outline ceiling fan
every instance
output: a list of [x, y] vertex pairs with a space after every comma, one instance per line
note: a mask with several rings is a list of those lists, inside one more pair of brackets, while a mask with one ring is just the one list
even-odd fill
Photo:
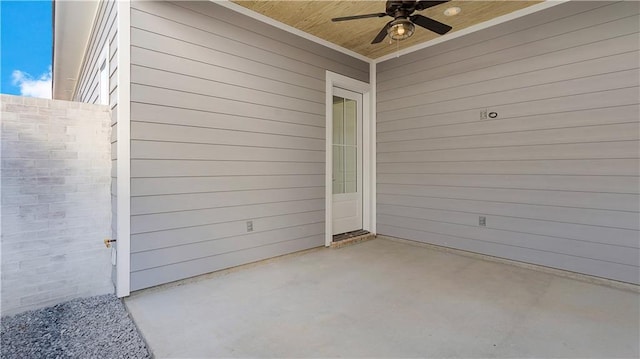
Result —
[[336, 22], [359, 19], [389, 16], [395, 19], [386, 24], [370, 44], [376, 44], [381, 42], [387, 35], [394, 40], [402, 40], [412, 36], [415, 29], [414, 24], [441, 35], [445, 34], [452, 29], [452, 27], [440, 22], [418, 14], [412, 14], [416, 11], [420, 11], [449, 1], [414, 1], [388, 0], [386, 3], [386, 12], [332, 18], [332, 22]]

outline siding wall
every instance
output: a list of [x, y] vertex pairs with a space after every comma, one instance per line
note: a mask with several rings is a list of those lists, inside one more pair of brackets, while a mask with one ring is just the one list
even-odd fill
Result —
[[[553, 8], [432, 47], [378, 65], [378, 165], [378, 233], [455, 248], [638, 284], [639, 280], [639, 71], [639, 2], [570, 2]], [[496, 119], [480, 119], [480, 112], [486, 109], [499, 113]], [[478, 226], [479, 216], [486, 216], [487, 227]]]
[[[108, 41], [110, 49], [110, 83], [112, 88], [117, 87], [117, 79], [114, 75], [117, 70], [117, 47], [117, 5], [116, 1], [101, 1], [98, 6], [94, 21], [93, 27], [88, 41], [75, 92], [72, 97], [74, 101], [90, 103], [98, 103], [100, 88], [99, 84], [100, 80], [99, 58], [104, 46]], [[116, 97], [112, 96], [112, 103]]]
[[112, 189], [111, 193], [112, 205], [112, 238], [116, 238], [116, 193], [115, 188], [117, 173], [116, 159], [117, 137], [117, 118], [116, 114], [117, 104], [117, 92], [118, 82], [117, 73], [118, 69], [117, 28], [117, 1], [100, 1], [97, 9], [92, 30], [88, 41], [75, 92], [72, 97], [74, 101], [90, 103], [94, 104], [99, 102], [100, 94], [100, 72], [99, 63], [100, 55], [106, 43], [109, 42], [109, 82], [111, 118], [111, 163]]
[[[73, 97], [73, 101], [85, 102], [94, 104], [100, 101], [100, 56], [105, 44], [109, 42], [109, 107], [111, 115], [111, 209], [111, 238], [117, 238], [116, 227], [117, 214], [116, 197], [117, 160], [118, 124], [117, 111], [118, 69], [118, 7], [116, 1], [110, 0], [108, 1], [101, 1], [98, 7], [87, 45], [86, 50], [78, 78], [78, 82]], [[112, 267], [112, 277], [115, 282], [115, 267]]]
[[[131, 16], [131, 197], [131, 289], [134, 290], [317, 246], [324, 245], [325, 69], [368, 82], [368, 64], [238, 14], [210, 2], [133, 2]], [[246, 220], [253, 220], [254, 232], [247, 233]]]

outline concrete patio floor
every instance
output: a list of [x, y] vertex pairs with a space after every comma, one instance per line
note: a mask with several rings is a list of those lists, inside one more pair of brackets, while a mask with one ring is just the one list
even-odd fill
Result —
[[593, 284], [502, 263], [493, 262], [382, 238], [339, 249], [320, 249], [283, 257], [173, 285], [133, 293], [125, 302], [156, 358], [183, 357], [559, 357], [636, 358], [640, 356], [640, 294]]

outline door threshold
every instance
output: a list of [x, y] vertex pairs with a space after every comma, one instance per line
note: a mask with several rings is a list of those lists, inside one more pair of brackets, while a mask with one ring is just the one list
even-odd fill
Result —
[[337, 248], [357, 243], [375, 238], [375, 235], [365, 230], [357, 230], [354, 231], [336, 235], [333, 236], [332, 242], [330, 246], [332, 248]]

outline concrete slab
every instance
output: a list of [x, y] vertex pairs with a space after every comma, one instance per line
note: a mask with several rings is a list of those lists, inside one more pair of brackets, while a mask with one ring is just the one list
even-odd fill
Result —
[[136, 293], [125, 301], [131, 313], [157, 358], [176, 357], [553, 357], [636, 358], [640, 356], [640, 294], [565, 278], [507, 264], [491, 262], [381, 238], [338, 249], [323, 249], [299, 255], [288, 256], [178, 285], [156, 288]]

